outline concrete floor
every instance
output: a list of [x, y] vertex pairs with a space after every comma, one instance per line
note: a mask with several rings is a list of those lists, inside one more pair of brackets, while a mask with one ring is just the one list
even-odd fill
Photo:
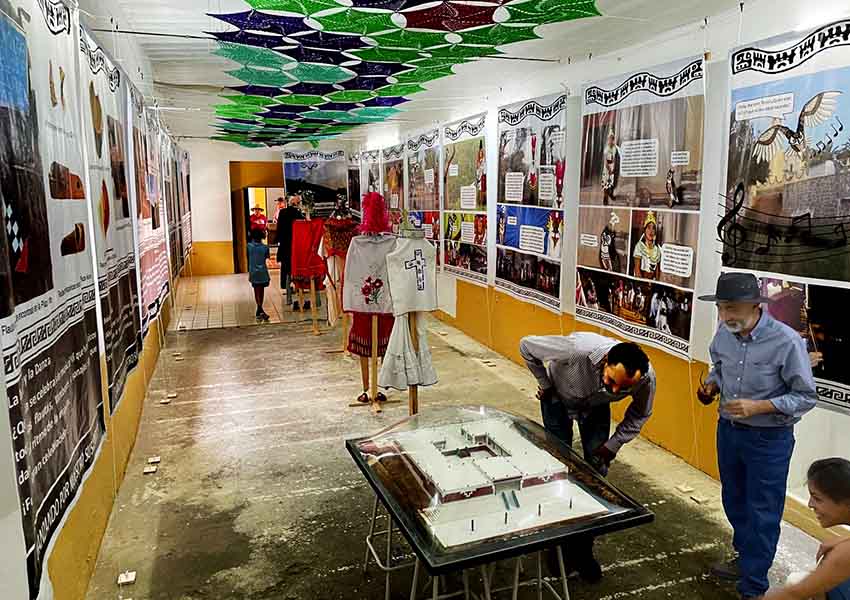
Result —
[[[170, 330], [179, 331], [252, 326], [259, 324], [256, 319], [256, 305], [247, 274], [184, 278], [178, 287], [175, 305], [175, 317], [171, 321]], [[269, 324], [290, 323], [303, 323], [311, 320], [311, 311], [293, 311], [284, 302], [279, 280], [279, 270], [270, 270], [271, 279], [270, 286], [265, 290], [264, 309], [270, 317]], [[327, 297], [325, 292], [319, 292], [322, 306], [317, 309], [317, 318], [321, 321], [327, 321]], [[309, 290], [305, 295], [305, 299], [310, 300]], [[296, 293], [294, 299], [299, 299]]]
[[[163, 354], [146, 404], [138, 440], [103, 543], [87, 598], [162, 599], [383, 599], [383, 578], [374, 567], [364, 577], [361, 567], [373, 495], [344, 448], [344, 439], [373, 433], [407, 416], [406, 394], [389, 394], [403, 401], [378, 416], [348, 405], [360, 391], [358, 362], [327, 351], [339, 349], [339, 331], [313, 338], [303, 326], [283, 325], [169, 333], [169, 351]], [[736, 599], [733, 588], [704, 577], [708, 566], [726, 556], [730, 535], [721, 511], [717, 483], [654, 445], [638, 439], [622, 450], [610, 473], [612, 482], [656, 512], [656, 523], [603, 538], [596, 546], [606, 576], [597, 586], [572, 581], [572, 599]], [[533, 381], [525, 371], [442, 323], [432, 322], [430, 339], [440, 384], [420, 391], [421, 407], [484, 403], [539, 419], [539, 407], [533, 399]], [[773, 578], [779, 582], [791, 571], [809, 568], [818, 543], [792, 527], [785, 525]], [[393, 598], [408, 598], [411, 573], [405, 571], [394, 576]], [[685, 482], [710, 502], [699, 506], [674, 488]], [[123, 570], [137, 571], [136, 585], [118, 590], [115, 581]], [[157, 474], [141, 474], [148, 456], [163, 457]], [[158, 404], [167, 390], [177, 390], [180, 396], [168, 406]], [[399, 542], [395, 555], [409, 557], [409, 548]], [[511, 572], [506, 564], [496, 576], [506, 582]], [[520, 598], [536, 598], [536, 592], [527, 589]], [[185, 360], [176, 363], [173, 351], [180, 350]]]

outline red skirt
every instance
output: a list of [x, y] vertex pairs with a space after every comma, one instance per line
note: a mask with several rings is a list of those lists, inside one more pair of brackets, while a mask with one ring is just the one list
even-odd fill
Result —
[[[356, 312], [352, 313], [353, 321], [348, 340], [348, 351], [358, 356], [367, 357], [372, 357], [372, 314]], [[394, 324], [394, 316], [389, 314], [379, 314], [378, 319], [378, 357], [384, 357]]]

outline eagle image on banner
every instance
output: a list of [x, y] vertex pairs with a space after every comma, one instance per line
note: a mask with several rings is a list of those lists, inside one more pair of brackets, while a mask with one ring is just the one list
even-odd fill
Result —
[[520, 299], [529, 300], [552, 311], [561, 311], [561, 263], [564, 228], [564, 181], [566, 166], [566, 95], [553, 95], [501, 108], [498, 115], [499, 167], [497, 218], [497, 254], [496, 287]]
[[776, 37], [734, 50], [730, 58], [731, 88], [729, 143], [725, 197], [719, 199], [717, 234], [721, 243], [724, 269], [753, 271], [761, 277], [763, 291], [776, 301], [768, 308], [773, 315], [798, 331], [807, 343], [822, 405], [850, 412], [850, 376], [843, 363], [850, 327], [843, 311], [850, 301], [850, 101], [850, 18], [804, 32]]
[[679, 61], [594, 83], [584, 89], [576, 287], [576, 319], [600, 325], [640, 342], [647, 343], [686, 358], [690, 352], [693, 297], [697, 268], [701, 192], [703, 175], [702, 154], [704, 135], [704, 66], [702, 57]]

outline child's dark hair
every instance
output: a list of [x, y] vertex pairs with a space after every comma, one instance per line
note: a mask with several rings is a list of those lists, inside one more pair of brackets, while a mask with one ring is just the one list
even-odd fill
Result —
[[829, 458], [816, 461], [808, 468], [807, 480], [820, 492], [835, 502], [850, 503], [850, 461], [842, 458]]
[[257, 242], [257, 243], [262, 242], [266, 235], [264, 229], [256, 228], [251, 230], [251, 235], [252, 241]]
[[649, 369], [649, 359], [642, 349], [636, 343], [620, 343], [611, 348], [608, 354], [607, 360], [608, 364], [613, 365], [622, 364], [629, 378], [634, 377], [636, 372], [639, 370], [642, 376], [646, 375]]

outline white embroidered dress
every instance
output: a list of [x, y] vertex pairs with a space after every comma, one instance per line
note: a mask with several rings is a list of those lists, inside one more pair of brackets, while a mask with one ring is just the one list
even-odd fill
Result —
[[[428, 386], [437, 383], [437, 376], [433, 366], [427, 335], [426, 313], [437, 309], [436, 273], [436, 248], [425, 239], [400, 238], [394, 251], [387, 256], [387, 265], [393, 304], [393, 313], [397, 315], [379, 376], [379, 387], [404, 390], [411, 386]], [[418, 340], [418, 351], [414, 346], [410, 330], [410, 313], [416, 313], [416, 328]]]
[[385, 235], [362, 235], [353, 238], [347, 254], [343, 290], [343, 311], [376, 314], [393, 314], [393, 305], [387, 269], [387, 257], [396, 246], [396, 236], [384, 234]]

